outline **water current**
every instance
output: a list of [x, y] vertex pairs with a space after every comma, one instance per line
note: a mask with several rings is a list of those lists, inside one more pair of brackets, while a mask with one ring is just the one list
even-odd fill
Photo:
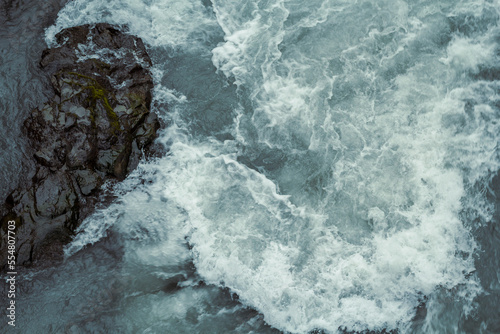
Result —
[[[104, 22], [120, 25], [145, 41], [152, 60], [155, 83], [153, 109], [167, 125], [157, 140], [166, 147], [166, 156], [145, 162], [114, 190], [116, 201], [87, 219], [65, 251], [68, 259], [59, 267], [28, 271], [20, 278], [19, 327], [26, 333], [324, 333], [350, 332], [435, 333], [500, 333], [499, 137], [500, 133], [500, 1], [334, 0], [71, 0], [60, 10], [54, 24], [36, 35], [50, 46], [59, 30], [80, 24]], [[1, 63], [0, 74], [8, 76], [9, 64]], [[27, 26], [27, 18], [15, 24]], [[16, 95], [27, 90], [17, 86]]]

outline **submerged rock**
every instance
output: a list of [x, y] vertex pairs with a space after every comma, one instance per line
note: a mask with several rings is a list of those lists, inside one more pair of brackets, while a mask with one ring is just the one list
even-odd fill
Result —
[[16, 220], [16, 235], [17, 265], [27, 264], [42, 256], [54, 256], [53, 251], [61, 255], [61, 245], [68, 241], [78, 224], [92, 212], [97, 202], [101, 187], [106, 180], [123, 180], [138, 164], [140, 159], [154, 140], [159, 124], [155, 114], [150, 112], [151, 94], [153, 83], [150, 71], [151, 61], [141, 40], [121, 32], [116, 27], [106, 24], [98, 24], [94, 26], [87, 25], [65, 29], [56, 36], [58, 45], [43, 52], [40, 64], [50, 77], [55, 93], [54, 98], [42, 107], [34, 110], [24, 124], [24, 129], [35, 151], [37, 170], [30, 187], [15, 190], [6, 200], [4, 211], [9, 213], [2, 218], [0, 257], [2, 265], [7, 264], [7, 221]]

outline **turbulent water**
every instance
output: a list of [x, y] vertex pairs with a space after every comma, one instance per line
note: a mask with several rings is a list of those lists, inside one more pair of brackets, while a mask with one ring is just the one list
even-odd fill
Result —
[[66, 248], [67, 260], [61, 267], [25, 273], [20, 284], [19, 326], [27, 333], [58, 332], [161, 333], [285, 333], [376, 331], [403, 333], [500, 333], [500, 234], [498, 226], [500, 106], [500, 0], [443, 1], [241, 0], [71, 0], [59, 13], [56, 22], [45, 31], [46, 43], [52, 46], [56, 32], [78, 24], [105, 22], [122, 25], [145, 41], [154, 64], [155, 89], [153, 107], [167, 125], [158, 139], [167, 149], [167, 155], [144, 163], [115, 189], [116, 202], [86, 220], [72, 243]]

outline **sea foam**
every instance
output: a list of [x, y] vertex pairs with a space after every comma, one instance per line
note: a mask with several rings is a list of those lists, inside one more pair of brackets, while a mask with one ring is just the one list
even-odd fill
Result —
[[[144, 164], [117, 188], [120, 200], [86, 220], [80, 233], [67, 249], [70, 254], [105, 236], [108, 229], [121, 233], [136, 264], [169, 263], [174, 267], [193, 260], [197, 273], [206, 283], [231, 289], [242, 303], [262, 313], [266, 322], [275, 328], [297, 334], [319, 329], [334, 333], [340, 328], [351, 330], [397, 329], [410, 332], [417, 307], [427, 302], [428, 315], [421, 330], [435, 330], [444, 311], [439, 297], [455, 291], [458, 312], [466, 317], [473, 308], [473, 301], [482, 289], [475, 275], [474, 255], [478, 247], [472, 235], [473, 221], [464, 219], [463, 212], [472, 208], [483, 223], [492, 217], [493, 208], [476, 188], [500, 168], [497, 150], [498, 137], [497, 82], [480, 78], [482, 69], [497, 66], [495, 36], [498, 27], [493, 13], [488, 24], [465, 30], [460, 25], [464, 17], [480, 21], [485, 12], [498, 13], [492, 4], [475, 0], [471, 5], [447, 3], [410, 5], [402, 1], [373, 1], [369, 2], [315, 1], [308, 5], [301, 1], [234, 2], [214, 0], [209, 8], [196, 1], [73, 1], [61, 12], [55, 26], [47, 30], [47, 41], [52, 41], [55, 33], [67, 25], [103, 21], [127, 25], [131, 32], [143, 38], [152, 52], [156, 82], [154, 109], [171, 124], [160, 136], [169, 153], [164, 157]], [[216, 131], [200, 137], [194, 124], [203, 127], [204, 112], [190, 112], [198, 96], [180, 83], [168, 83], [170, 59], [194, 53], [205, 61], [209, 53], [214, 75], [224, 76], [237, 87], [236, 100], [227, 116], [235, 120], [223, 127], [232, 134], [221, 139]], [[194, 85], [213, 85], [208, 77], [200, 76]]]

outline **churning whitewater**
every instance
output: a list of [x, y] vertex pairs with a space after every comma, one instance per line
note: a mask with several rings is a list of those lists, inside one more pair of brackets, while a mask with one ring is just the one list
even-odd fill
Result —
[[[153, 109], [168, 124], [158, 140], [166, 147], [166, 156], [142, 163], [132, 175], [113, 189], [118, 199], [86, 220], [66, 252], [69, 262], [112, 234], [123, 242], [122, 275], [146, 277], [148, 272], [162, 282], [176, 281], [179, 288], [166, 294], [147, 292], [138, 284], [131, 284], [118, 314], [102, 320], [86, 319], [112, 329], [114, 322], [129, 322], [128, 330], [179, 333], [238, 333], [283, 331], [293, 333], [383, 330], [420, 333], [466, 331], [468, 318], [483, 318], [477, 303], [485, 287], [476, 273], [477, 261], [485, 261], [473, 232], [495, 218], [495, 199], [487, 196], [490, 182], [500, 167], [498, 152], [499, 120], [498, 70], [500, 1], [433, 1], [251, 0], [240, 1], [218, 0], [73, 0], [60, 12], [56, 23], [45, 31], [49, 46], [60, 29], [81, 24], [103, 22], [121, 25], [145, 41], [154, 64], [155, 87]], [[220, 288], [227, 289], [238, 302], [221, 302]], [[237, 315], [247, 307], [259, 312], [250, 316]], [[493, 332], [484, 319], [481, 325], [484, 333]], [[256, 324], [261, 316], [265, 324]]]

